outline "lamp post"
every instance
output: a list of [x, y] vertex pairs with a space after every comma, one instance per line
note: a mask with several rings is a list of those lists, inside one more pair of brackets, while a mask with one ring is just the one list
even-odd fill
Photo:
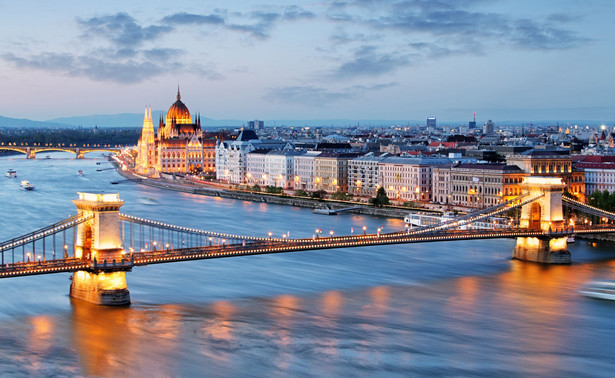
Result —
[[27, 252], [26, 254], [27, 258], [27, 262], [30, 262], [30, 252]]
[[364, 234], [365, 235], [366, 235], [366, 231], [367, 227], [365, 226], [362, 227]]
[[332, 230], [328, 233], [330, 233], [330, 237], [333, 238], [334, 231]]

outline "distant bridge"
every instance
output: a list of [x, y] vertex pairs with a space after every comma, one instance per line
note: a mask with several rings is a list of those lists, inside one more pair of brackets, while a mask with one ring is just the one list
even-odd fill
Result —
[[9, 151], [16, 151], [25, 154], [27, 159], [36, 159], [36, 154], [44, 152], [52, 152], [56, 151], [72, 153], [75, 154], [77, 159], [83, 159], [86, 153], [97, 152], [120, 153], [122, 148], [123, 147], [106, 145], [101, 146], [97, 145], [93, 146], [83, 146], [79, 147], [70, 145], [68, 146], [60, 145], [56, 146], [46, 145], [17, 145], [7, 144], [9, 145], [0, 144], [0, 150]]

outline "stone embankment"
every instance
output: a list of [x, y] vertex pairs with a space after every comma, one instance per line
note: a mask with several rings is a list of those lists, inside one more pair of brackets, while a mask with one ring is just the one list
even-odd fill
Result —
[[[208, 187], [180, 178], [174, 180], [164, 179], [144, 179], [128, 171], [117, 169], [117, 172], [126, 179], [137, 181], [142, 184], [154, 187], [188, 193], [240, 200], [292, 206], [309, 208], [340, 209], [357, 206], [357, 204], [327, 200], [320, 200], [271, 194], [240, 191], [221, 187]], [[350, 210], [348, 212], [359, 214], [392, 218], [403, 218], [411, 209], [389, 207], [383, 208], [377, 208], [361, 204], [359, 208]]]

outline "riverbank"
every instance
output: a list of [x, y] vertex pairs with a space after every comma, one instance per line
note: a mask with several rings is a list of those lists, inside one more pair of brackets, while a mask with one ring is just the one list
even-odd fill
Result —
[[372, 206], [350, 202], [318, 199], [263, 193], [248, 192], [218, 187], [207, 187], [187, 179], [181, 178], [176, 176], [174, 180], [164, 179], [157, 179], [145, 178], [130, 171], [120, 169], [118, 164], [113, 160], [111, 160], [119, 174], [127, 180], [137, 181], [141, 184], [168, 190], [239, 200], [257, 202], [317, 209], [324, 209], [335, 210], [353, 207], [353, 209], [347, 210], [347, 212], [365, 215], [386, 217], [389, 218], [403, 218], [412, 210], [426, 210], [424, 209], [416, 209], [392, 207], [377, 208]]

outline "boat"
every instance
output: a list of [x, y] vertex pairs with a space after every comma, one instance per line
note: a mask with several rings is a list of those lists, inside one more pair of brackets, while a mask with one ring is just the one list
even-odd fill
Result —
[[[426, 212], [410, 212], [404, 219], [405, 223], [412, 227], [428, 227], [435, 226], [452, 221], [456, 218], [456, 214], [453, 212], [436, 213]], [[506, 229], [511, 227], [510, 219], [503, 217], [491, 217], [457, 227], [460, 229]]]
[[48, 155], [46, 155], [44, 159], [50, 159], [52, 158]]
[[78, 172], [77, 172], [79, 176], [83, 176], [84, 174], [82, 170], [78, 170]]
[[35, 188], [29, 181], [25, 180], [23, 180], [20, 185], [22, 190], [26, 190], [30, 191], [35, 189]]
[[611, 300], [615, 300], [615, 281], [594, 281], [588, 283], [585, 288], [584, 288], [578, 292], [588, 297], [599, 299]]
[[441, 214], [437, 213], [421, 212], [409, 212], [404, 219], [405, 223], [413, 227], [420, 227], [435, 226], [452, 220], [455, 218], [455, 214], [452, 212], [445, 212]]
[[158, 201], [155, 198], [149, 197], [138, 198], [138, 203], [146, 205], [158, 205]]
[[574, 235], [569, 235], [567, 238], [567, 243], [575, 243], [575, 235], [573, 234]]
[[9, 178], [15, 178], [17, 177], [17, 173], [16, 171], [12, 169], [8, 169], [6, 172], [6, 177]]

